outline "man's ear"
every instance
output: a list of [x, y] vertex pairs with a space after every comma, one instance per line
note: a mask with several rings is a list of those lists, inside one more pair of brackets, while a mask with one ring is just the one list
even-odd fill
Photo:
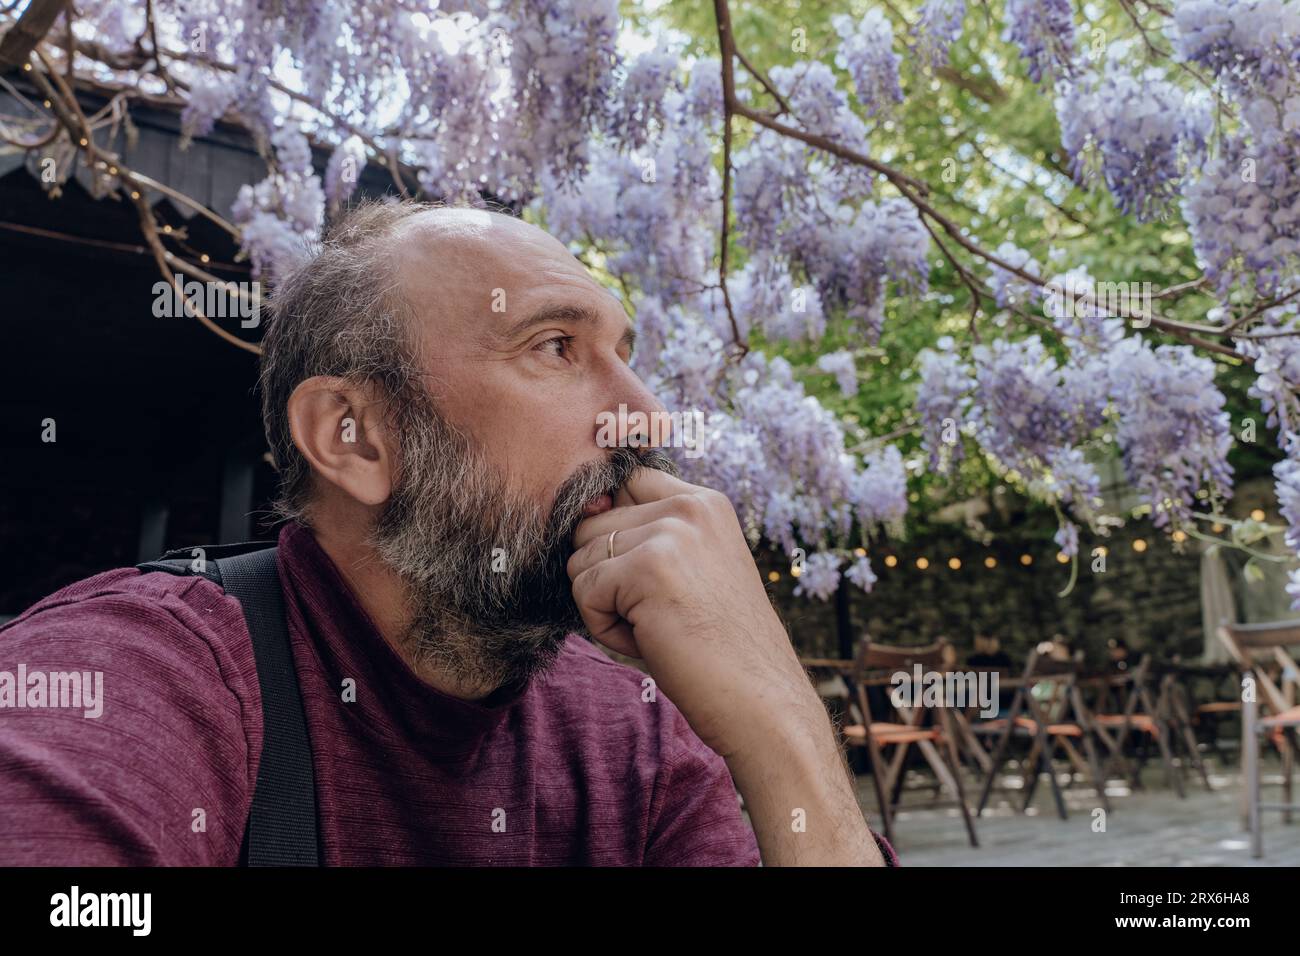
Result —
[[359, 386], [337, 377], [317, 376], [305, 380], [296, 387], [288, 402], [288, 418], [293, 441], [317, 475], [360, 503], [370, 506], [380, 505], [390, 498], [396, 458], [392, 437], [384, 428], [384, 405], [371, 384]]

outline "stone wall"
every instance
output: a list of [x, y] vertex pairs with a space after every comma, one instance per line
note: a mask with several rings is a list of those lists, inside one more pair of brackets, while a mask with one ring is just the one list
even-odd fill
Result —
[[[1070, 579], [1070, 566], [1056, 561], [1057, 550], [1050, 540], [1021, 545], [997, 543], [987, 548], [956, 531], [872, 552], [872, 565], [879, 579], [870, 595], [848, 585], [852, 634], [868, 633], [882, 643], [923, 644], [945, 635], [965, 656], [979, 632], [999, 637], [1006, 651], [1019, 661], [1031, 645], [1061, 632], [1092, 661], [1101, 663], [1107, 639], [1122, 636], [1133, 650], [1198, 657], [1204, 644], [1199, 592], [1200, 545], [1186, 540], [1184, 553], [1176, 553], [1170, 540], [1145, 522], [1133, 522], [1102, 540], [1081, 536], [1079, 572], [1072, 594], [1058, 597]], [[835, 600], [824, 603], [792, 595], [795, 582], [788, 569], [769, 560], [761, 565], [765, 576], [774, 569], [782, 576], [769, 586], [801, 656], [839, 657]], [[1104, 572], [1093, 573], [1091, 550], [1099, 545], [1107, 547]], [[887, 567], [883, 557], [892, 552], [899, 561], [894, 568]], [[929, 561], [926, 570], [917, 569], [915, 560], [923, 555]], [[1023, 567], [1019, 559], [1026, 552], [1034, 563]], [[962, 562], [959, 570], [948, 567], [954, 556]], [[997, 560], [994, 569], [984, 566], [988, 556]], [[1133, 549], [1138, 539], [1145, 543], [1145, 551]]]

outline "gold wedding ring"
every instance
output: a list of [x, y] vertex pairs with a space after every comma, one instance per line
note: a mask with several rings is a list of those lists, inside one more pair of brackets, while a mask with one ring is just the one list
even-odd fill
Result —
[[619, 533], [617, 529], [610, 533], [607, 542], [608, 559], [613, 559], [615, 556], [615, 536]]

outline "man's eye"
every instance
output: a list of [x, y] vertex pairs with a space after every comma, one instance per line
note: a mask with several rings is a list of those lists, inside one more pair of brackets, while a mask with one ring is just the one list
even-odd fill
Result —
[[557, 336], [552, 338], [544, 340], [534, 347], [535, 350], [542, 351], [560, 358], [564, 358], [569, 348], [569, 344], [572, 340], [572, 336]]

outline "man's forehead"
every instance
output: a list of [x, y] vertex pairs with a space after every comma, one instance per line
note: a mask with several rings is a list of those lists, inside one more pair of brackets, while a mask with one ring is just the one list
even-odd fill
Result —
[[623, 309], [615, 296], [593, 279], [582, 264], [559, 241], [536, 226], [505, 215], [484, 210], [447, 208], [427, 211], [406, 221], [395, 235], [401, 282], [420, 316], [428, 318], [431, 305], [450, 319], [473, 319], [479, 327], [487, 317], [500, 332], [517, 322], [525, 311], [569, 297], [584, 301], [596, 310]]

